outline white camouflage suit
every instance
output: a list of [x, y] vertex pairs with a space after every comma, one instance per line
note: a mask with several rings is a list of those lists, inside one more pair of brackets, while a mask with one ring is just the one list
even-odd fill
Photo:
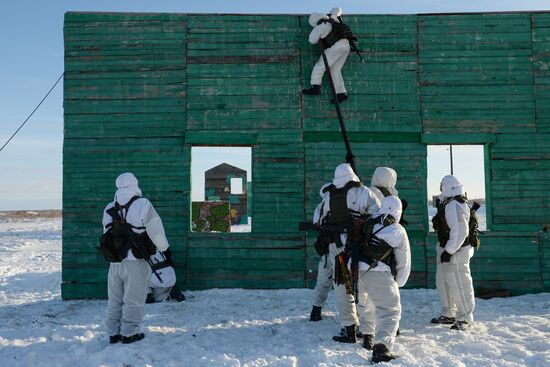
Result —
[[[322, 257], [318, 268], [322, 268], [322, 272], [318, 273], [317, 282], [314, 293], [314, 305], [318, 306], [322, 306], [326, 300], [330, 284], [334, 281], [334, 262], [336, 257], [344, 251], [344, 246], [338, 248], [335, 242], [329, 245], [329, 253], [324, 260]], [[346, 199], [348, 208], [358, 214], [367, 214], [371, 215], [377, 211], [380, 206], [380, 202], [376, 196], [366, 187], [362, 185], [349, 189]], [[355, 307], [355, 300], [353, 295], [347, 294], [344, 284], [338, 285], [334, 283], [335, 297], [335, 302], [342, 326], [358, 325], [359, 321]], [[336, 167], [333, 181], [332, 182], [336, 188], [343, 188], [349, 181], [360, 182], [359, 178], [355, 174], [349, 164], [345, 163]], [[328, 191], [323, 194], [322, 190], [330, 184], [325, 184], [321, 190], [323, 200], [317, 207], [314, 217], [314, 223], [321, 223], [330, 214], [330, 194]], [[341, 235], [342, 243], [346, 243], [347, 237], [345, 233]], [[327, 263], [326, 267], [324, 267], [325, 259]]]
[[[449, 239], [443, 248], [438, 242], [436, 250], [437, 256], [436, 285], [442, 305], [442, 315], [448, 317], [456, 317], [456, 321], [463, 321], [472, 322], [475, 305], [474, 291], [469, 262], [474, 253], [474, 249], [469, 245], [461, 247], [468, 235], [469, 231], [468, 223], [470, 218], [470, 210], [467, 203], [460, 203], [455, 199], [445, 205], [445, 218], [450, 230]], [[442, 178], [440, 201], [459, 195], [464, 195], [463, 186], [455, 176], [449, 175]], [[441, 254], [445, 251], [452, 255], [450, 262], [441, 263]]]
[[[119, 263], [110, 263], [108, 275], [108, 298], [106, 327], [110, 336], [119, 335], [128, 337], [138, 333], [144, 314], [144, 308], [151, 269], [148, 263], [142, 259], [136, 259], [130, 249], [126, 258]], [[133, 202], [126, 213], [122, 213], [128, 223], [136, 227], [145, 227], [145, 229], [134, 229], [134, 232], [139, 233], [146, 231], [149, 236], [159, 251], [166, 251], [169, 246], [161, 220], [149, 200], [145, 198], [139, 198]], [[122, 206], [128, 203], [133, 196], [141, 196], [141, 191], [138, 185], [138, 181], [132, 173], [123, 173], [116, 180], [117, 189], [114, 200], [106, 206], [103, 216], [103, 231], [106, 232], [113, 219], [107, 212], [117, 202]]]
[[[350, 45], [348, 39], [339, 39], [334, 45], [324, 50], [337, 94], [345, 94], [347, 93], [341, 71], [350, 52]], [[332, 29], [332, 25], [328, 22], [317, 24], [321, 19], [330, 19], [327, 15], [320, 13], [312, 13], [309, 19], [309, 23], [313, 28], [309, 36], [309, 42], [316, 45], [320, 40], [328, 36]], [[311, 74], [311, 85], [321, 85], [323, 76], [325, 72], [325, 65], [321, 54], [321, 56], [315, 64]], [[332, 19], [339, 22], [336, 16], [331, 14]]]
[[[377, 167], [375, 170], [371, 179], [371, 184], [369, 188], [378, 198], [380, 202], [383, 202], [385, 195], [378, 187], [382, 187], [388, 190], [391, 195], [398, 197], [398, 192], [395, 187], [397, 179], [397, 175], [396, 171], [388, 167]], [[361, 323], [359, 329], [363, 335], [374, 335], [375, 331], [375, 317], [374, 306], [369, 298], [365, 300], [361, 299], [357, 305], [357, 309]]]
[[390, 267], [381, 261], [373, 268], [363, 262], [359, 262], [358, 288], [361, 301], [366, 298], [374, 307], [375, 321], [374, 344], [383, 344], [391, 351], [395, 341], [395, 337], [401, 316], [401, 309], [399, 288], [405, 285], [409, 277], [411, 269], [411, 258], [409, 241], [406, 231], [399, 223], [402, 212], [402, 205], [400, 199], [395, 196], [388, 196], [382, 202], [381, 207], [374, 216], [385, 216], [390, 215], [395, 219], [395, 223], [384, 227], [380, 224], [376, 224], [373, 229], [377, 237], [387, 242], [393, 249], [396, 267], [396, 275], [394, 280]]

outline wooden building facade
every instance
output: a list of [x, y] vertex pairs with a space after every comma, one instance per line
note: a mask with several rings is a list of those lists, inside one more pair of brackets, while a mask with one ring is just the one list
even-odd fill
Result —
[[[312, 216], [321, 184], [332, 178], [334, 168], [346, 155], [326, 82], [321, 97], [304, 98], [299, 91], [309, 84], [310, 73], [320, 49], [306, 42], [311, 29], [305, 15], [255, 15], [80, 13], [66, 13], [64, 28], [65, 55], [64, 112], [62, 295], [64, 299], [106, 297], [107, 264], [97, 252], [102, 210], [113, 197], [115, 179], [120, 172], [131, 171], [138, 177], [144, 195], [150, 198], [162, 218], [177, 264], [178, 281], [182, 289], [221, 287], [277, 288], [313, 286], [319, 259], [312, 246], [312, 236], [297, 231], [297, 223]], [[411, 239], [413, 271], [407, 287], [433, 287], [435, 274], [435, 239], [428, 231], [426, 175], [427, 144], [484, 144], [485, 158], [488, 230], [482, 237], [482, 245], [471, 263], [475, 286], [521, 293], [550, 290], [550, 235], [544, 231], [550, 219], [550, 13], [494, 13], [484, 14], [396, 15], [345, 15], [345, 19], [357, 35], [366, 65], [351, 53], [343, 71], [350, 98], [342, 106], [359, 173], [368, 184], [375, 166], [392, 166], [398, 173], [399, 194], [409, 201], [407, 230]], [[252, 150], [252, 209], [254, 216], [251, 233], [195, 233], [190, 231], [190, 172], [191, 146], [249, 146]]]

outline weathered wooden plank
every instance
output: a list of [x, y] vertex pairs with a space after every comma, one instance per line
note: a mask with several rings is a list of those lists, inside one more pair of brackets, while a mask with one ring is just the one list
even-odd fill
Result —
[[85, 73], [65, 71], [64, 80], [73, 80], [77, 83], [84, 83], [80, 80], [94, 80], [90, 83], [96, 83], [96, 80], [105, 80], [104, 83], [116, 83], [119, 79], [121, 83], [129, 79], [135, 80], [139, 84], [143, 83], [145, 79], [153, 84], [164, 83], [181, 83], [185, 82], [185, 73], [181, 70], [164, 70], [159, 69], [155, 70], [144, 70], [122, 71], [118, 71], [114, 72], [111, 70], [104, 72]]
[[105, 113], [109, 114], [116, 113], [151, 113], [149, 114], [177, 112], [182, 113], [185, 111], [185, 100], [176, 98], [168, 98], [164, 99], [146, 99], [124, 100], [94, 100], [83, 103], [72, 100], [67, 100], [64, 102], [65, 114], [98, 114]]
[[75, 283], [61, 282], [61, 292], [62, 298], [66, 300], [73, 299], [107, 299], [107, 282], [91, 283], [85, 283], [81, 281]]
[[[101, 35], [101, 40], [103, 44], [117, 44], [117, 42], [128, 42], [154, 40], [179, 40], [181, 41], [186, 39], [186, 32], [184, 26], [179, 30], [174, 29], [154, 31], [150, 29], [144, 29], [136, 30], [133, 32], [127, 32], [123, 29], [119, 30], [113, 29], [113, 32], [105, 33]], [[78, 34], [69, 30], [65, 33], [64, 37], [66, 44], [73, 46], [80, 43], [84, 44], [96, 41], [98, 38], [97, 34]]]
[[[303, 278], [303, 272], [301, 273], [289, 274], [286, 272], [274, 275], [272, 279], [258, 278], [249, 278], [229, 279], [223, 276], [218, 276], [208, 273], [202, 273], [198, 274], [188, 273], [187, 288], [192, 290], [195, 289], [220, 288], [242, 288], [269, 289], [292, 288], [302, 288], [305, 286], [305, 282]], [[302, 278], [298, 276], [302, 273]]]
[[65, 22], [109, 22], [140, 21], [182, 21], [188, 18], [187, 14], [154, 13], [119, 13], [97, 12], [66, 12], [64, 17]]
[[136, 99], [165, 99], [174, 100], [174, 98], [185, 98], [187, 94], [185, 85], [181, 84], [163, 85], [150, 85], [143, 83], [142, 85], [124, 86], [116, 86], [108, 85], [104, 86], [82, 85], [79, 87], [74, 87], [66, 86], [64, 89], [65, 100], [91, 100]]

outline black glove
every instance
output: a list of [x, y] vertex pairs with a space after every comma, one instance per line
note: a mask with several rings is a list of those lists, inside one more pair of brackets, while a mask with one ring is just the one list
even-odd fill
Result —
[[453, 256], [446, 251], [445, 251], [441, 254], [440, 259], [441, 263], [445, 263], [450, 262], [451, 256]]
[[165, 250], [167, 251], [162, 252], [165, 257], [167, 262], [172, 266], [175, 267], [175, 265], [172, 259], [172, 255], [170, 249]]

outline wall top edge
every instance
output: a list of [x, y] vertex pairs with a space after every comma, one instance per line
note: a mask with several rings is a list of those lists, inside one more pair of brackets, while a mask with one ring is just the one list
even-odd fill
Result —
[[[113, 12], [91, 11], [68, 11], [64, 14], [88, 14], [123, 15], [125, 14], [130, 15], [161, 15], [165, 14], [170, 15], [188, 15], [211, 16], [294, 16], [309, 16], [309, 13], [238, 13], [194, 13], [160, 12]], [[370, 13], [352, 14], [354, 13], [345, 14], [345, 16], [360, 16], [371, 15], [394, 16], [441, 16], [464, 15], [487, 15], [510, 14], [550, 14], [550, 9], [542, 10], [529, 10], [507, 11], [489, 11], [471, 12], [427, 13]]]

